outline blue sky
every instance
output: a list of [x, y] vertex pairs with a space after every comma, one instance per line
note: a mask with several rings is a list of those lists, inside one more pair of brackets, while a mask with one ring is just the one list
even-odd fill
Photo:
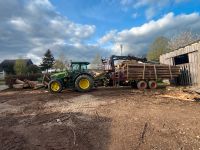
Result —
[[[56, 58], [60, 53], [64, 53], [69, 59], [78, 60], [91, 60], [97, 53], [103, 56], [107, 56], [120, 53], [120, 44], [124, 44], [123, 55], [130, 54], [139, 56], [147, 54], [149, 44], [158, 36], [166, 36], [170, 38], [175, 34], [184, 31], [191, 31], [196, 34], [199, 34], [200, 30], [200, 0], [115, 0], [5, 0], [0, 0], [0, 17], [1, 21], [0, 26], [0, 60], [11, 58], [23, 57], [24, 58], [31, 58], [36, 64], [40, 63], [42, 56], [47, 49], [51, 49]], [[16, 55], [12, 55], [14, 51]]]
[[[56, 10], [75, 22], [83, 24], [90, 24], [95, 25], [97, 29], [96, 34], [98, 36], [103, 36], [107, 32], [111, 30], [115, 29], [119, 30], [128, 29], [134, 26], [139, 26], [147, 22], [152, 19], [158, 19], [167, 13], [172, 12], [176, 15], [184, 13], [189, 14], [195, 12], [200, 12], [200, 0], [180, 0], [176, 2], [175, 0], [163, 1], [163, 6], [155, 6], [158, 0], [150, 0], [146, 0], [146, 4], [140, 7], [133, 7], [138, 2], [134, 0], [124, 0], [125, 5], [121, 0], [64, 0], [51, 0], [52, 4], [56, 7]], [[154, 14], [148, 18], [145, 12], [148, 8], [153, 8]]]

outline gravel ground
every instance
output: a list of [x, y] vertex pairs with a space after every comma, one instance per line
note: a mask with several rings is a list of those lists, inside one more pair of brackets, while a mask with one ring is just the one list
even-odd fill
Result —
[[5, 150], [11, 149], [18, 150], [32, 150], [65, 149], [69, 150], [73, 149], [88, 150], [120, 150], [124, 149], [128, 150], [141, 149], [200, 149], [200, 103], [196, 100], [200, 99], [199, 95], [192, 93], [186, 93], [181, 90], [176, 88], [140, 91], [128, 88], [99, 88], [87, 93], [79, 93], [67, 90], [59, 94], [51, 94], [44, 90], [23, 90], [19, 91], [15, 90], [8, 90], [0, 92], [0, 149]]

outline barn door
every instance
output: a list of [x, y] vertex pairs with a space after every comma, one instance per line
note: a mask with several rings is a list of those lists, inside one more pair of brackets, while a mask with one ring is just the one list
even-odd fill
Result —
[[190, 65], [188, 62], [187, 64], [177, 65], [180, 66], [180, 70], [181, 74], [179, 75], [178, 79], [177, 79], [179, 84], [185, 86], [187, 86], [192, 85], [192, 81], [190, 69]]
[[186, 86], [191, 85], [192, 85], [191, 72], [191, 66], [189, 56], [189, 54], [182, 54], [184, 55], [179, 55], [175, 57], [174, 58], [174, 65], [179, 66], [180, 66], [180, 71], [181, 73], [177, 80], [178, 84]]

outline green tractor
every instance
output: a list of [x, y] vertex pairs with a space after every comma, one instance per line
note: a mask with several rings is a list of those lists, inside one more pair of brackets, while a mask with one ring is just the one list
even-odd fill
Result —
[[91, 90], [94, 86], [94, 78], [92, 74], [88, 71], [87, 66], [91, 63], [87, 62], [71, 62], [71, 65], [70, 70], [53, 74], [52, 76], [51, 74], [51, 80], [49, 83], [48, 87], [50, 92], [54, 93], [58, 93], [62, 91], [63, 89], [68, 88], [73, 89], [80, 92], [87, 92]]

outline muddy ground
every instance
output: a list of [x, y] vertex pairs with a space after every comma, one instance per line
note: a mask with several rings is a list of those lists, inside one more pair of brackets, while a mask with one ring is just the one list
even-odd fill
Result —
[[100, 88], [87, 93], [79, 93], [72, 91], [65, 91], [59, 94], [51, 94], [44, 90], [38, 90], [34, 91], [30, 90], [15, 91], [11, 90], [0, 92], [0, 149], [3, 150], [58, 150], [122, 150], [157, 149], [183, 149], [187, 150], [196, 149], [200, 149], [200, 108], [199, 95], [186, 93], [181, 90], [176, 88], [152, 90], [140, 91], [127, 88]]

